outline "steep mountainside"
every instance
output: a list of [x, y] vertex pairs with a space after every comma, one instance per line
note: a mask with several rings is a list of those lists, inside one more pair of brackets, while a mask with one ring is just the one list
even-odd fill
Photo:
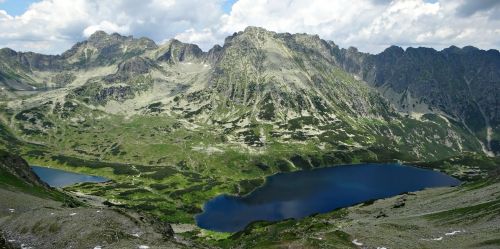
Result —
[[[16, 52], [9, 49], [0, 49], [0, 148], [21, 155], [31, 163], [106, 177], [112, 181], [103, 184], [83, 183], [64, 189], [106, 200], [108, 205], [150, 214], [172, 225], [179, 242], [188, 236], [203, 245], [218, 247], [269, 247], [263, 233], [276, 235], [276, 246], [353, 247], [352, 239], [360, 238], [371, 246], [382, 246], [377, 239], [377, 231], [397, 231], [408, 228], [403, 234], [407, 239], [414, 230], [426, 238], [440, 234], [439, 230], [453, 227], [427, 223], [427, 216], [418, 213], [419, 208], [391, 210], [392, 200], [343, 211], [335, 227], [319, 225], [314, 217], [301, 221], [256, 225], [241, 233], [230, 236], [195, 228], [193, 219], [206, 201], [220, 194], [244, 195], [263, 183], [264, 177], [275, 173], [362, 162], [404, 162], [439, 170], [466, 181], [482, 180], [498, 168], [498, 158], [485, 156], [498, 147], [498, 51], [483, 51], [470, 48], [453, 48], [439, 52], [429, 49], [403, 49], [392, 47], [378, 55], [360, 53], [355, 49], [341, 49], [333, 43], [312, 35], [276, 33], [252, 26], [227, 38], [222, 46], [215, 46], [205, 53], [196, 45], [183, 43], [174, 39], [160, 45], [147, 38], [128, 37], [99, 31], [62, 54], [55, 56]], [[162, 246], [161, 235], [142, 220], [118, 215], [109, 209], [105, 214], [116, 219], [109, 230], [101, 231], [97, 211], [81, 208], [74, 217], [67, 208], [56, 211], [63, 221], [92, 219], [98, 235], [82, 239], [87, 247], [96, 246], [99, 239], [122, 248], [140, 243]], [[474, 211], [479, 195], [460, 189], [447, 192], [449, 199], [440, 200], [428, 208], [433, 212], [452, 210], [451, 216]], [[474, 231], [481, 232], [491, 228], [498, 218], [488, 212], [497, 212], [498, 178], [492, 178], [478, 188], [487, 188], [484, 200], [489, 208], [483, 216], [492, 220], [479, 223]], [[51, 224], [46, 202], [26, 196], [38, 204], [40, 220], [30, 220], [28, 230], [44, 234], [51, 229], [38, 224]], [[33, 214], [24, 213], [1, 224], [25, 240], [18, 225]], [[408, 247], [439, 247], [412, 237]], [[412, 198], [411, 205], [440, 196], [440, 192]], [[487, 233], [477, 241], [494, 244], [497, 230]], [[5, 191], [1, 192], [18, 203], [17, 192]], [[146, 231], [150, 235], [138, 238], [131, 229]], [[388, 219], [377, 217], [380, 210], [395, 216]], [[379, 227], [366, 234], [362, 229], [366, 224]], [[80, 234], [79, 227], [71, 226], [67, 230]], [[66, 228], [55, 224], [53, 229], [66, 232]], [[67, 240], [71, 233], [62, 233], [61, 242]], [[119, 242], [110, 234], [118, 229]], [[403, 228], [396, 226], [403, 221], [411, 222]], [[398, 238], [391, 245], [399, 244], [404, 239]], [[331, 223], [328, 217], [333, 213], [320, 219]], [[461, 245], [459, 240], [449, 245]], [[410, 224], [416, 220], [418, 227]]]
[[471, 132], [483, 142], [485, 151], [500, 154], [500, 53], [496, 50], [490, 50], [486, 51], [471, 47], [458, 48], [453, 46], [440, 51], [428, 48], [409, 48], [405, 50], [399, 47], [392, 46], [379, 54], [373, 55], [361, 53], [354, 49], [344, 50], [338, 50], [337, 57], [338, 61], [346, 70], [356, 74], [377, 88], [401, 111], [410, 113], [415, 112], [440, 112], [463, 123], [467, 128]]
[[[358, 65], [345, 57], [334, 43], [322, 40], [317, 36], [302, 34], [279, 34], [259, 28], [250, 27], [227, 38], [223, 47], [217, 46], [205, 53], [196, 46], [173, 40], [159, 46], [147, 38], [136, 38], [98, 32], [59, 56], [47, 56], [30, 53], [18, 53], [4, 48], [3, 75], [11, 75], [1, 81], [8, 89], [29, 90], [38, 89], [37, 94], [27, 97], [18, 97], [4, 103], [6, 125], [25, 140], [57, 147], [62, 144], [53, 143], [64, 133], [83, 137], [82, 129], [96, 127], [96, 122], [108, 127], [105, 121], [112, 117], [134, 118], [155, 116], [177, 121], [173, 130], [184, 130], [189, 133], [201, 132], [212, 138], [202, 142], [202, 150], [223, 151], [228, 148], [241, 148], [260, 153], [276, 148], [293, 151], [289, 146], [308, 144], [317, 151], [368, 149], [371, 157], [410, 160], [443, 158], [464, 151], [480, 151], [480, 143], [474, 136], [482, 138], [475, 128], [454, 119], [437, 109], [417, 118], [400, 114], [387, 100], [365, 82], [358, 80], [343, 69], [342, 64]], [[359, 55], [356, 60], [368, 64], [369, 55]], [[78, 148], [80, 154], [92, 155], [96, 152]], [[160, 158], [147, 158], [148, 163]], [[89, 147], [73, 144], [69, 147]], [[392, 156], [384, 157], [388, 151]], [[477, 116], [483, 112], [474, 112]]]

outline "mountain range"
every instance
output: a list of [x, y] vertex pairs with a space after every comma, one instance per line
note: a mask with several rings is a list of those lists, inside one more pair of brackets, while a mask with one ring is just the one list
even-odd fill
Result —
[[[265, 175], [342, 164], [381, 162], [401, 162], [442, 171], [473, 185], [447, 192], [431, 191], [410, 199], [416, 203], [437, 200], [429, 205], [429, 212], [452, 210], [454, 214], [474, 210], [478, 193], [488, 193], [488, 211], [497, 212], [496, 186], [500, 144], [500, 54], [497, 50], [482, 50], [472, 47], [442, 49], [390, 47], [378, 54], [363, 53], [354, 48], [345, 49], [316, 35], [278, 33], [255, 27], [249, 27], [226, 38], [223, 45], [204, 51], [197, 46], [173, 39], [159, 45], [149, 38], [137, 38], [98, 31], [60, 55], [46, 55], [30, 52], [17, 52], [8, 48], [0, 49], [0, 148], [25, 159], [31, 164], [48, 166], [107, 177], [112, 180], [105, 184], [82, 184], [69, 187], [64, 190], [107, 199], [110, 205], [147, 213], [172, 224], [190, 225], [206, 201], [220, 194], [246, 194], [263, 184]], [[401, 212], [390, 209], [394, 199], [377, 204], [355, 207], [339, 218], [336, 211], [324, 217], [310, 217], [294, 225], [293, 233], [297, 238], [319, 220], [327, 220], [334, 216], [349, 225], [349, 229], [331, 233], [332, 239], [320, 243], [340, 242], [347, 248], [352, 247], [347, 235], [360, 232], [353, 220], [360, 218], [376, 227], [380, 220], [372, 218], [382, 209], [403, 223], [409, 220], [423, 224], [430, 220], [414, 209]], [[248, 230], [231, 236], [231, 247], [244, 242], [243, 248], [257, 242], [269, 228], [287, 239], [286, 222], [273, 224], [253, 224]], [[189, 239], [214, 246], [219, 236], [193, 228], [187, 232]], [[384, 223], [384, 230], [400, 229]], [[451, 198], [437, 201], [442, 194]], [[488, 239], [496, 234], [487, 233]]]
[[[358, 148], [383, 147], [400, 152], [404, 149], [412, 159], [440, 158], [465, 151], [483, 151], [491, 156], [499, 152], [499, 91], [500, 53], [495, 50], [484, 51], [471, 47], [460, 48], [452, 47], [439, 51], [427, 48], [401, 48], [393, 46], [376, 55], [358, 52], [355, 48], [341, 49], [331, 41], [322, 40], [317, 35], [277, 33], [254, 27], [250, 27], [227, 38], [223, 47], [217, 45], [205, 53], [197, 45], [171, 40], [161, 46], [146, 38], [133, 38], [99, 31], [62, 54], [57, 56], [16, 52], [9, 49], [1, 49], [0, 81], [3, 86], [2, 94], [11, 99], [6, 108], [16, 113], [14, 121], [7, 125], [28, 134], [41, 134], [57, 133], [58, 123], [78, 119], [85, 119], [86, 113], [65, 112], [78, 104], [78, 109], [100, 110], [104, 113], [129, 116], [136, 115], [155, 115], [173, 117], [191, 124], [212, 126], [228, 143], [260, 148], [269, 143], [300, 143], [311, 140], [319, 147], [337, 148], [343, 146]], [[43, 106], [52, 111], [32, 110]], [[33, 93], [38, 93], [37, 97], [27, 98]]]

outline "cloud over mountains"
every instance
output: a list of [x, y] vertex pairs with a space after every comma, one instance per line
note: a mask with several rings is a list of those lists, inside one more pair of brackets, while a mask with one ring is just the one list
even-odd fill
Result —
[[50, 53], [60, 53], [76, 42], [84, 39], [97, 30], [103, 30], [107, 32], [118, 32], [125, 35], [148, 36], [159, 43], [174, 37], [185, 42], [197, 43], [205, 50], [217, 43], [222, 44], [225, 37], [250, 25], [280, 32], [302, 32], [318, 34], [324, 39], [332, 40], [343, 47], [356, 45], [361, 51], [378, 52], [392, 44], [403, 46], [427, 46], [441, 48], [454, 44], [459, 46], [474, 45], [483, 48], [500, 48], [500, 2], [495, 0], [474, 1], [462, 0], [361, 0], [357, 1], [343, 0], [238, 0], [228, 13], [222, 11], [226, 0], [144, 0], [139, 2], [131, 0], [42, 0], [31, 5], [26, 12], [18, 16], [11, 16], [5, 11], [0, 10], [0, 47], [10, 47], [17, 50]]

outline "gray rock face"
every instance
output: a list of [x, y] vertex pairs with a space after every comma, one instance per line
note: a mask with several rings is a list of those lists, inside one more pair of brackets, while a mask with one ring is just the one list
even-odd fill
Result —
[[175, 242], [170, 224], [159, 221], [150, 216], [124, 209], [69, 205], [77, 202], [71, 202], [74, 198], [58, 190], [52, 189], [40, 181], [23, 159], [6, 152], [0, 150], [0, 174], [6, 171], [13, 176], [8, 180], [20, 182], [12, 186], [4, 182], [5, 178], [0, 179], [0, 243], [0, 248], [94, 248], [98, 247], [107, 248], [137, 248], [142, 245], [154, 248], [186, 248], [186, 246]]
[[[359, 75], [369, 83], [378, 88], [384, 87], [392, 89], [396, 93], [409, 95], [417, 101], [425, 103], [436, 111], [441, 111], [466, 124], [468, 128], [480, 138], [489, 150], [500, 153], [500, 140], [498, 136], [500, 128], [500, 53], [496, 50], [482, 50], [472, 47], [459, 48], [454, 46], [440, 51], [428, 48], [409, 48], [405, 50], [399, 47], [393, 46], [376, 55], [365, 54], [350, 50], [340, 50], [337, 59], [342, 67], [348, 71]], [[402, 109], [409, 109], [402, 100], [401, 102], [392, 103]]]
[[130, 59], [123, 62], [118, 65], [118, 72], [121, 73], [142, 74], [149, 73], [150, 69], [154, 64], [154, 63], [148, 60], [141, 57], [134, 57]]
[[27, 183], [32, 186], [37, 186], [46, 188], [50, 188], [46, 183], [42, 182], [38, 176], [33, 172], [27, 162], [18, 156], [14, 156], [10, 154], [0, 150], [0, 169], [5, 171]]
[[202, 60], [206, 54], [196, 45], [192, 44], [186, 44], [174, 39], [169, 41], [167, 45], [167, 50], [161, 55], [157, 58], [159, 62], [160, 61], [173, 62], [171, 63], [198, 60]]
[[131, 58], [142, 54], [146, 51], [157, 49], [158, 47], [152, 40], [145, 38], [136, 39], [131, 36], [126, 37], [115, 33], [110, 35], [102, 31], [98, 31], [90, 36], [88, 40], [76, 44], [72, 48], [61, 55], [63, 59], [73, 66], [78, 68], [83, 67], [88, 67], [103, 66], [115, 63], [125, 59]]
[[64, 64], [60, 56], [46, 55], [30, 52], [23, 53], [21, 52], [17, 52], [7, 48], [5, 48], [0, 50], [0, 56], [4, 61], [12, 66], [15, 66], [21, 69], [26, 71], [39, 70], [61, 70], [65, 69]]

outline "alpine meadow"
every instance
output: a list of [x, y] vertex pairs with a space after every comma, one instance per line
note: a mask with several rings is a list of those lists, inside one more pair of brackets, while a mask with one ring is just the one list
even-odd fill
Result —
[[[293, 21], [308, 23], [306, 7], [293, 0], [288, 0], [290, 16], [277, 19], [281, 12], [257, 0], [255, 4], [278, 16], [261, 16], [270, 23], [242, 22], [244, 28], [232, 30], [217, 45], [199, 46], [182, 35], [172, 35], [164, 40], [144, 36], [142, 23], [127, 21], [127, 29], [116, 29], [113, 23], [100, 26], [81, 39], [90, 29], [75, 28], [77, 42], [70, 47], [45, 53], [28, 38], [12, 38], [23, 32], [37, 33], [55, 27], [69, 37], [77, 22], [63, 27], [38, 18], [41, 29], [20, 28], [45, 5], [55, 8], [66, 0], [32, 0], [24, 14], [8, 14], [13, 0], [6, 0], [0, 7], [0, 48], [0, 248], [95, 248], [400, 248], [500, 248], [500, 53], [498, 40], [490, 40], [489, 31], [498, 33], [500, 3], [438, 0], [368, 1], [367, 14], [349, 29], [299, 28]], [[415, 2], [445, 9], [455, 5], [457, 21], [449, 27], [466, 30], [475, 28], [468, 20], [480, 20], [492, 25], [483, 27], [485, 35], [463, 46], [460, 39], [468, 33], [449, 35], [437, 46], [421, 37], [435, 37], [422, 31], [417, 38], [407, 37], [415, 46], [395, 37], [398, 29], [385, 34], [390, 45], [379, 51], [367, 52], [335, 42], [335, 35], [353, 34], [372, 11]], [[127, 16], [151, 22], [159, 11], [135, 1], [106, 0], [95, 4], [97, 10], [118, 5], [116, 12], [107, 12], [119, 24], [127, 15], [145, 10], [144, 16]], [[248, 18], [259, 19], [244, 1], [213, 1], [230, 9], [213, 20], [226, 23], [203, 30], [224, 30], [248, 10]], [[182, 19], [197, 15], [206, 23], [212, 12], [163, 12], [173, 23], [164, 30], [175, 30], [189, 22]], [[174, 11], [192, 2], [158, 1]], [[413, 29], [432, 29], [431, 16]], [[361, 42], [380, 46], [377, 35]], [[165, 32], [149, 23], [152, 34]], [[192, 37], [221, 37], [226, 32]], [[133, 8], [125, 12], [125, 2]]]

